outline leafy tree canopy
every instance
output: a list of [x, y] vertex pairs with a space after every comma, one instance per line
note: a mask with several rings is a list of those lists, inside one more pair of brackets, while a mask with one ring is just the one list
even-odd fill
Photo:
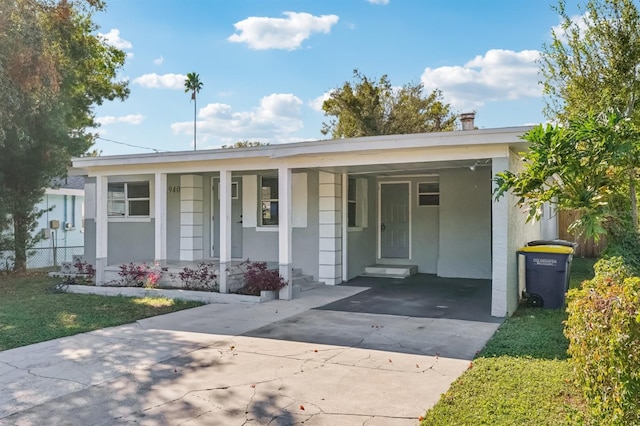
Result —
[[609, 111], [614, 111], [630, 118], [637, 124], [640, 117], [637, 106], [640, 94], [640, 16], [634, 0], [589, 0], [578, 8], [582, 13], [582, 18], [577, 19], [567, 14], [564, 0], [560, 0], [555, 9], [561, 17], [561, 25], [552, 31], [552, 42], [544, 46], [540, 61], [546, 103], [545, 114], [551, 119], [566, 123], [572, 116]]
[[266, 146], [270, 144], [268, 143], [257, 141], [244, 140], [242, 141], [238, 141], [233, 144], [229, 145], [223, 145], [221, 148], [225, 149], [230, 148], [246, 148], [251, 147]]
[[107, 44], [105, 40], [95, 34], [97, 27], [92, 20], [92, 15], [104, 8], [103, 2], [96, 0], [59, 1], [49, 0], [13, 0], [0, 2], [0, 95], [4, 101], [0, 105], [0, 204], [10, 216], [10, 221], [1, 215], [0, 230], [9, 235], [10, 247], [15, 250], [15, 269], [25, 269], [27, 248], [33, 244], [31, 233], [41, 212], [35, 208], [53, 178], [66, 176], [66, 170], [71, 157], [83, 155], [93, 145], [93, 135], [86, 130], [97, 125], [93, 108], [106, 100], [125, 99], [129, 93], [126, 81], [116, 81], [116, 74], [125, 62], [125, 53]]
[[505, 171], [497, 174], [495, 180], [497, 184], [496, 197], [500, 197], [509, 191], [515, 196], [518, 205], [527, 209], [529, 219], [539, 219], [544, 203], [552, 203], [563, 209], [571, 209], [582, 213], [582, 217], [569, 228], [597, 239], [600, 234], [617, 235], [628, 229], [630, 220], [628, 205], [628, 187], [619, 183], [625, 181], [638, 156], [640, 133], [630, 120], [615, 114], [610, 114], [574, 119], [566, 126], [538, 125], [524, 135], [524, 139], [530, 142], [530, 149], [524, 155], [522, 172]]
[[344, 83], [342, 87], [332, 91], [329, 97], [323, 104], [325, 116], [332, 117], [328, 123], [324, 123], [321, 131], [323, 135], [331, 134], [332, 138], [371, 136], [377, 135], [418, 133], [453, 130], [457, 116], [452, 114], [450, 105], [443, 102], [441, 92], [437, 89], [426, 95], [422, 83], [410, 83], [398, 88], [394, 88], [386, 74], [376, 81], [362, 74], [357, 69], [353, 71], [354, 81]]

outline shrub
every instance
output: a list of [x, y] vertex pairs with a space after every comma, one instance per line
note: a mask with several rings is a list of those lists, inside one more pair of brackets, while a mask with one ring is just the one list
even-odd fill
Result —
[[251, 262], [247, 260], [243, 265], [245, 269], [244, 276], [245, 285], [238, 290], [238, 294], [254, 295], [259, 296], [261, 291], [272, 291], [281, 289], [287, 285], [286, 281], [282, 278], [277, 270], [268, 270], [266, 262]]
[[132, 287], [156, 288], [161, 280], [164, 271], [166, 271], [166, 267], [159, 270], [153, 269], [145, 263], [138, 265], [132, 263], [120, 265], [118, 274], [121, 278], [117, 283], [118, 285]]
[[180, 278], [183, 288], [191, 290], [210, 291], [219, 291], [218, 285], [216, 281], [217, 276], [215, 273], [215, 266], [210, 263], [201, 262], [195, 270], [185, 266], [182, 271], [178, 273], [178, 277]]
[[576, 379], [583, 391], [595, 424], [622, 425], [640, 424], [640, 277], [626, 277], [628, 272], [617, 259], [599, 264], [599, 273], [594, 279], [584, 282], [581, 289], [570, 290], [568, 309], [569, 316], [565, 324], [565, 334], [569, 341], [568, 353], [576, 375]]

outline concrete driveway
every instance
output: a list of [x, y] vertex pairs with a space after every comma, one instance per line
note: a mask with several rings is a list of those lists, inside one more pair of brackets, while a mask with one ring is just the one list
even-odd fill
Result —
[[[482, 347], [497, 327], [498, 323], [319, 310], [312, 309], [361, 293], [365, 287], [338, 286], [318, 288], [304, 293], [295, 301], [273, 301], [258, 305], [230, 305], [214, 304], [140, 321], [135, 323], [0, 352], [0, 425], [23, 425], [58, 424], [81, 425], [142, 424], [149, 425], [232, 425], [255, 424], [287, 425], [303, 423], [307, 425], [412, 425], [468, 367], [470, 358]], [[301, 339], [299, 334], [309, 334], [307, 339]]]

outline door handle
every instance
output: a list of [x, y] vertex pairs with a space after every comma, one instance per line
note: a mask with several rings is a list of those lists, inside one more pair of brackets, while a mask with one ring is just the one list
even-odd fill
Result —
[[385, 231], [386, 227], [384, 223], [382, 224], [381, 225], [381, 231]]

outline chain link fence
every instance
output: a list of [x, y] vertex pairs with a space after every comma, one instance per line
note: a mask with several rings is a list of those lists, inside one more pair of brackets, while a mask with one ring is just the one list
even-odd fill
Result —
[[[63, 262], [73, 262], [74, 256], [82, 256], [84, 253], [84, 246], [63, 246], [59, 247], [35, 248], [28, 250], [27, 269], [31, 270], [38, 269], [58, 270]], [[0, 270], [11, 270], [13, 267], [14, 251], [0, 251]]]

